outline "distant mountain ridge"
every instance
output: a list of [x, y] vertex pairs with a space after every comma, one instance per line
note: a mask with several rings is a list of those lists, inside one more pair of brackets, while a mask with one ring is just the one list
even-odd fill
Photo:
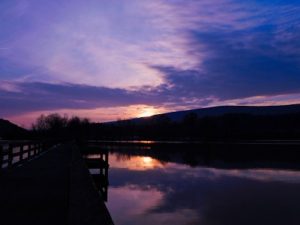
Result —
[[0, 120], [0, 140], [3, 139], [20, 138], [22, 138], [22, 136], [27, 134], [28, 132], [27, 130], [16, 125], [7, 120], [1, 119]]
[[165, 115], [167, 115], [170, 119], [175, 121], [182, 120], [187, 114], [191, 113], [195, 113], [200, 118], [202, 118], [208, 116], [220, 116], [226, 114], [241, 114], [264, 115], [275, 115], [282, 114], [299, 113], [300, 111], [300, 104], [296, 104], [294, 105], [272, 106], [221, 106], [205, 108], [182, 111], [166, 113]]
[[199, 119], [200, 118], [207, 117], [221, 116], [227, 114], [240, 114], [263, 115], [276, 115], [285, 114], [300, 113], [300, 104], [295, 104], [291, 105], [269, 106], [220, 106], [205, 108], [196, 109], [181, 111], [172, 112], [161, 114], [154, 115], [150, 117], [145, 117], [130, 119], [124, 121], [142, 122], [150, 118], [154, 118], [162, 116], [166, 116], [173, 121], [176, 122], [183, 120], [185, 116], [192, 113], [197, 115]]
[[211, 140], [215, 141], [218, 140], [300, 140], [300, 104], [295, 105], [273, 106], [222, 106], [173, 112], [157, 115], [151, 117], [137, 118], [129, 120], [125, 120], [95, 125], [94, 139], [131, 140], [190, 140], [204, 141]]

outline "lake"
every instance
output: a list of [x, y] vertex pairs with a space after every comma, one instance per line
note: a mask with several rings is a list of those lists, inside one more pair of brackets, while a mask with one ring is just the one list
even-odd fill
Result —
[[[299, 162], [292, 154], [283, 158], [278, 153], [278, 147], [274, 149], [267, 149], [267, 153], [249, 157], [249, 147], [245, 147], [245, 154], [228, 153], [228, 148], [221, 145], [208, 151], [189, 150], [188, 147], [170, 148], [160, 146], [154, 149], [146, 145], [142, 147], [126, 146], [128, 147], [112, 146], [92, 147], [93, 151], [85, 154], [87, 158], [96, 158], [100, 155], [96, 152], [107, 151], [109, 164], [108, 177], [109, 182], [106, 205], [116, 225], [151, 225], [155, 224], [174, 225], [256, 225], [260, 224], [289, 225], [300, 225], [300, 179]], [[255, 146], [254, 152], [258, 150], [266, 152], [266, 146]], [[97, 174], [98, 169], [90, 169], [91, 173]], [[267, 159], [266, 155], [272, 155], [271, 160]], [[244, 148], [239, 146], [239, 152]], [[221, 150], [227, 148], [227, 153]]]

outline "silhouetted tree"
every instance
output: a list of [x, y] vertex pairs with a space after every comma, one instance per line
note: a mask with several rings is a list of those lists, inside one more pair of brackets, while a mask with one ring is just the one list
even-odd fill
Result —
[[32, 125], [32, 130], [38, 137], [47, 138], [51, 138], [72, 139], [80, 139], [89, 137], [90, 124], [89, 120], [85, 118], [83, 119], [76, 117], [69, 118], [65, 116], [61, 116], [55, 113], [56, 114], [51, 114], [47, 116], [43, 115], [37, 118], [36, 123]]

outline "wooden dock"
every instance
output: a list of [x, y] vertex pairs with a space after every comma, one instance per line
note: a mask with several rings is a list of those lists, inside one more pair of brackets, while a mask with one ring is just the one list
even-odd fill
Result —
[[[88, 171], [87, 167], [75, 144], [65, 144], [53, 147], [48, 151], [43, 151], [36, 146], [38, 155], [29, 160], [31, 162], [23, 162], [9, 168], [2, 169], [0, 175], [0, 224], [7, 225], [60, 225], [64, 224], [77, 225], [111, 225], [113, 222], [101, 196], [97, 190]], [[3, 159], [7, 162], [8, 158]]]

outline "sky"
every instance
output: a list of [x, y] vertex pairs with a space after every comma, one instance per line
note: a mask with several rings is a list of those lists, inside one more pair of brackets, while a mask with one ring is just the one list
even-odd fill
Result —
[[40, 114], [59, 113], [71, 116], [76, 115], [100, 122], [144, 116], [171, 111], [221, 105], [275, 105], [300, 103], [300, 2], [295, 0], [113, 0], [0, 0], [0, 118], [8, 119], [27, 128]]

